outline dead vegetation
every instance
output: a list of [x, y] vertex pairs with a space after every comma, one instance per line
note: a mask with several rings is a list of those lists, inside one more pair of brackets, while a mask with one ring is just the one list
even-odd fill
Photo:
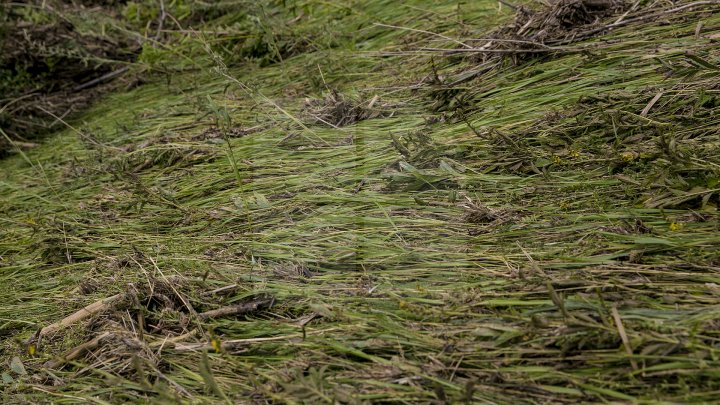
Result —
[[[585, 30], [601, 26], [605, 19], [612, 16], [619, 16], [631, 6], [624, 1], [610, 0], [559, 0], [551, 3], [546, 7], [536, 11], [522, 6], [518, 7], [512, 27], [508, 26], [496, 31], [497, 35], [491, 35], [492, 39], [496, 37], [502, 42], [516, 40], [520, 46], [536, 44], [550, 44], [561, 41], [572, 40]], [[508, 44], [497, 44], [496, 46]]]
[[[131, 283], [120, 293], [94, 302], [69, 315], [63, 319], [39, 329], [25, 344], [25, 348], [31, 353], [54, 351], [63, 346], [68, 334], [73, 335], [78, 331], [82, 331], [81, 343], [67, 349], [43, 363], [42, 367], [48, 370], [59, 370], [68, 365], [88, 361], [90, 368], [105, 369], [119, 375], [130, 375], [145, 379], [147, 372], [153, 374], [168, 367], [163, 361], [163, 350], [199, 350], [206, 346], [211, 351], [231, 350], [231, 344], [225, 342], [221, 343], [211, 334], [207, 333], [203, 323], [220, 318], [240, 319], [246, 316], [256, 316], [271, 308], [276, 300], [268, 294], [250, 295], [240, 302], [223, 306], [223, 295], [218, 294], [219, 288], [203, 294], [198, 286], [192, 287], [184, 280], [175, 276], [170, 278], [152, 279], [141, 285]], [[180, 386], [177, 395], [188, 394]], [[38, 374], [34, 378], [43, 378]]]
[[349, 97], [336, 91], [332, 91], [321, 99], [312, 99], [306, 98], [304, 104], [302, 114], [307, 117], [306, 121], [310, 124], [318, 124], [333, 127], [344, 127], [367, 119], [391, 117], [394, 115], [393, 107], [384, 103], [376, 96], [368, 100]]

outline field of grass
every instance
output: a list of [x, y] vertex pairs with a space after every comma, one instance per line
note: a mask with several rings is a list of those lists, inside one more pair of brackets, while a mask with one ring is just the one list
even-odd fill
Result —
[[720, 238], [717, 209], [720, 198], [720, 1], [613, 3], [610, 10], [587, 21], [577, 17], [591, 2], [566, 1], [549, 13], [540, 1], [519, 6], [495, 1], [304, 0], [281, 2], [227, 1], [201, 29], [183, 29], [170, 15], [164, 20], [167, 42], [148, 39], [133, 70], [145, 83], [106, 96], [33, 149], [20, 149], [0, 162], [0, 403], [25, 403], [712, 403], [720, 397]]

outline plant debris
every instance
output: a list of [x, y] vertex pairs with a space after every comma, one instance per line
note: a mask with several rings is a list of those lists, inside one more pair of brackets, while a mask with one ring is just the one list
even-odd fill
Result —
[[348, 97], [341, 94], [336, 91], [332, 91], [324, 99], [306, 99], [303, 108], [303, 115], [308, 116], [308, 122], [312, 124], [319, 124], [334, 127], [344, 127], [365, 120], [369, 119], [394, 116], [394, 112], [389, 105], [384, 104], [380, 102], [378, 96], [374, 97], [370, 100], [361, 100]]

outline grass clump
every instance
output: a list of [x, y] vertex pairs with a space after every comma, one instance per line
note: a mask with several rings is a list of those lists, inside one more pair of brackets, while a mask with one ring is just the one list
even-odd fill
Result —
[[[287, 4], [227, 2], [224, 14], [183, 27], [162, 28], [183, 46], [158, 48], [141, 86], [112, 94], [37, 147], [0, 160], [0, 346], [3, 403], [66, 401], [219, 403], [238, 402], [299, 403], [442, 403], [713, 402], [718, 390], [718, 268], [718, 98], [717, 4], [705, 2], [669, 5], [612, 3], [598, 12], [590, 2], [562, 2], [548, 9], [529, 4], [499, 7], [497, 2], [322, 2], [307, 0]], [[269, 32], [285, 32], [277, 21], [292, 21], [294, 32], [314, 32], [339, 40], [301, 49], [265, 63], [255, 58], [227, 58], [223, 52], [257, 33], [244, 24], [257, 11]], [[528, 27], [519, 35], [512, 18]]]
[[364, 120], [382, 117], [391, 117], [393, 114], [390, 106], [378, 104], [379, 97], [374, 97], [370, 100], [354, 100], [335, 91], [332, 91], [322, 99], [306, 99], [303, 112], [308, 118], [309, 124], [323, 124], [334, 128], [347, 126]]

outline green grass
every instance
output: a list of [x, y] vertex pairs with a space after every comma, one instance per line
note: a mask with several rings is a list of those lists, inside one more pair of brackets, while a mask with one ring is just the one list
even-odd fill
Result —
[[[493, 2], [412, 1], [320, 2], [294, 2], [303, 14], [290, 29], [278, 24], [297, 15], [268, 7], [257, 19], [270, 44], [304, 32], [311, 41], [300, 52], [258, 61], [233, 60], [228, 38], [177, 33], [180, 45], [150, 64], [149, 84], [109, 96], [71, 125], [75, 128], [56, 134], [39, 147], [0, 161], [0, 353], [6, 361], [2, 403], [85, 402], [291, 403], [352, 402], [445, 403], [712, 402], [720, 390], [720, 262], [717, 208], [720, 173], [718, 45], [709, 36], [720, 24], [716, 8], [692, 9], [662, 25], [652, 21], [631, 25], [577, 44], [588, 52], [553, 55], [514, 64], [508, 59], [490, 59], [499, 65], [451, 88], [427, 81], [435, 68], [447, 83], [477, 69], [480, 62], [416, 49], [454, 46], [436, 35], [380, 26], [376, 23], [430, 31], [456, 39], [479, 38], [512, 18], [512, 11]], [[382, 116], [337, 128], [310, 118], [304, 98], [323, 99], [331, 88], [365, 106], [377, 95]], [[46, 338], [32, 357], [22, 343], [40, 329], [102, 298], [130, 290], [138, 298]], [[273, 307], [249, 315], [201, 320], [193, 314], [246, 301], [263, 293], [274, 296]], [[112, 337], [63, 367], [47, 371], [42, 364], [108, 330]], [[236, 12], [208, 24], [247, 38], [258, 33], [241, 24], [247, 17]], [[19, 355], [28, 375], [11, 370], [10, 361]], [[627, 339], [625, 344], [612, 309], [616, 307]], [[661, 96], [645, 115], [640, 113], [659, 92]], [[139, 333], [141, 321], [160, 327]], [[697, 20], [704, 26], [696, 39]]]

